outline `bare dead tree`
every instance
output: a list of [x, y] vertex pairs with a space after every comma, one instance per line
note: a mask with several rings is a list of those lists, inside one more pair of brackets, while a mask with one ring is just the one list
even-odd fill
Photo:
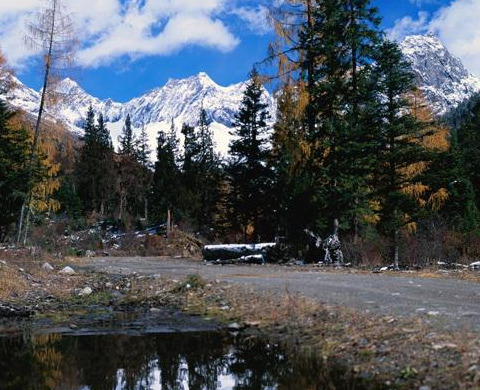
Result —
[[[47, 100], [52, 96], [52, 81], [61, 70], [69, 67], [73, 62], [77, 44], [75, 37], [73, 23], [65, 8], [61, 0], [45, 0], [46, 4], [45, 8], [39, 11], [32, 22], [27, 23], [27, 34], [25, 38], [26, 45], [36, 51], [40, 52], [43, 57], [43, 85], [39, 109], [34, 131], [34, 135], [30, 153], [28, 173], [25, 198], [21, 210], [18, 224], [17, 239], [17, 244], [21, 239], [25, 216], [28, 215], [28, 211], [32, 195], [33, 187], [33, 171], [38, 155], [37, 151], [42, 123], [42, 118]], [[25, 238], [28, 229], [28, 225], [25, 228]]]

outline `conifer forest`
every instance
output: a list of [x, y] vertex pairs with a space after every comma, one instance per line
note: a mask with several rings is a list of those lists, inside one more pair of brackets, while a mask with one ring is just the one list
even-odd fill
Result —
[[[55, 104], [70, 97], [55, 94], [55, 69], [63, 69], [72, 48], [66, 46], [69, 24], [66, 18], [48, 35], [41, 25], [32, 26], [32, 40], [46, 50], [42, 101], [35, 117], [12, 104], [8, 97], [16, 79], [4, 56], [0, 57], [0, 241], [13, 245], [51, 245], [52, 238], [90, 229], [111, 230], [119, 234], [150, 231], [167, 237], [175, 230], [190, 233], [204, 244], [277, 242], [282, 245], [275, 261], [282, 262], [293, 259], [312, 263], [324, 260], [324, 248], [314, 242], [333, 238], [341, 250], [343, 262], [355, 265], [392, 265], [396, 267], [423, 265], [433, 262], [466, 263], [480, 257], [480, 98], [475, 95], [445, 115], [437, 115], [418, 86], [411, 64], [396, 43], [380, 28], [381, 16], [370, 0], [288, 0], [269, 11], [276, 38], [265, 49], [265, 60], [253, 64], [230, 128], [228, 153], [220, 153], [215, 144], [212, 113], [206, 105], [197, 110], [195, 123], [178, 124], [172, 117], [170, 128], [156, 133], [156, 148], [151, 148], [147, 127], [126, 116], [119, 139], [112, 138], [104, 111], [91, 105], [82, 117], [81, 133], [72, 132], [55, 119]], [[266, 101], [267, 90], [275, 99], [274, 110]], [[54, 9], [41, 22], [47, 23], [57, 16]]]

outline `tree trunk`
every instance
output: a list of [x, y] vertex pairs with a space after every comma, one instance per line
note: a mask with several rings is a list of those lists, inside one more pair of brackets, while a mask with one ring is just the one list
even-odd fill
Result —
[[172, 210], [168, 209], [167, 210], [166, 232], [167, 238], [170, 236], [171, 232], [171, 211]]
[[25, 212], [31, 199], [32, 191], [32, 174], [34, 163], [36, 159], [36, 152], [38, 145], [41, 122], [45, 104], [46, 94], [52, 61], [53, 41], [55, 29], [56, 1], [53, 4], [53, 15], [51, 28], [49, 34], [49, 47], [46, 59], [45, 70], [41, 100], [34, 132], [34, 137], [31, 149], [31, 152], [29, 160], [26, 184], [27, 185], [25, 198], [21, 209], [18, 226], [17, 239], [17, 243], [19, 243], [21, 239], [23, 221], [25, 214]]
[[393, 253], [394, 269], [397, 270], [399, 269], [399, 231], [400, 230], [396, 229], [394, 234], [393, 247]]
[[144, 216], [145, 224], [149, 223], [148, 222], [148, 198], [145, 198], [144, 201]]

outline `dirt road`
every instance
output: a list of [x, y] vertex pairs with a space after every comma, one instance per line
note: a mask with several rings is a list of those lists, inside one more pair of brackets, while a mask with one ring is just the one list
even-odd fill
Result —
[[208, 280], [220, 280], [255, 289], [276, 293], [292, 292], [330, 304], [354, 308], [364, 312], [370, 312], [383, 315], [420, 317], [443, 330], [468, 329], [480, 333], [480, 284], [450, 279], [435, 279], [377, 274], [364, 274], [324, 272], [314, 267], [291, 268], [276, 266], [223, 266], [205, 265], [202, 261], [157, 258], [122, 258], [107, 257], [89, 259], [84, 263], [84, 267], [115, 274], [131, 274], [158, 275], [174, 279], [179, 279], [190, 274], [198, 274]]

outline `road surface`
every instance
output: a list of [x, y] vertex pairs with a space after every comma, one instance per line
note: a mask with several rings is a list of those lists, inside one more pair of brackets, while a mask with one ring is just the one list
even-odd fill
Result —
[[131, 274], [158, 275], [178, 280], [190, 274], [198, 274], [208, 280], [219, 280], [267, 292], [282, 293], [287, 290], [328, 304], [353, 308], [363, 312], [402, 317], [406, 316], [419, 317], [445, 330], [458, 330], [467, 329], [480, 333], [480, 284], [453, 279], [440, 279], [374, 274], [336, 273], [323, 271], [312, 266], [294, 268], [275, 266], [227, 265], [229, 266], [206, 265], [202, 261], [145, 257], [128, 257], [123, 258], [107, 257], [88, 258], [84, 266], [99, 271], [116, 274]]

